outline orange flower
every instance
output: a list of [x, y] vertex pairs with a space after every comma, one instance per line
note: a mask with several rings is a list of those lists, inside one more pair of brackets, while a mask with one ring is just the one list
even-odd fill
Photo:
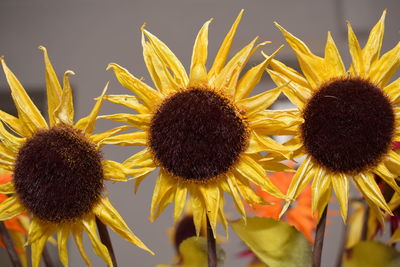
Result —
[[[26, 258], [24, 246], [25, 240], [26, 242], [25, 238], [27, 231], [23, 225], [21, 221], [28, 219], [27, 215], [23, 214], [14, 218], [4, 221], [5, 226], [9, 231], [11, 238], [13, 239], [17, 254], [20, 254], [21, 261], [22, 261], [24, 266], [26, 266]], [[12, 180], [12, 174], [0, 174], [0, 184], [4, 184]], [[0, 194], [0, 204], [8, 198], [6, 194]], [[1, 237], [0, 238], [0, 247], [5, 247]]]
[[[284, 218], [287, 222], [303, 233], [306, 238], [311, 242], [313, 242], [313, 231], [315, 230], [317, 223], [317, 217], [312, 216], [311, 199], [311, 188], [309, 184], [299, 196], [296, 201], [292, 203]], [[258, 187], [256, 185], [256, 193], [263, 198], [264, 201], [276, 204], [274, 205], [253, 204], [249, 211], [252, 212], [259, 217], [266, 217], [278, 219], [285, 202], [284, 200], [275, 197], [263, 191]], [[269, 177], [273, 184], [284, 193], [286, 193], [294, 174], [289, 172], [274, 172]]]

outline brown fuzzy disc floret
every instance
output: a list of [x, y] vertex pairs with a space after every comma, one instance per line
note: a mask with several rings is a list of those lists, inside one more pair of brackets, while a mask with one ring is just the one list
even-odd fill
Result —
[[150, 146], [157, 160], [165, 169], [174, 175], [195, 182], [203, 182], [227, 171], [235, 162], [245, 147], [247, 138], [247, 131], [244, 123], [228, 99], [212, 91], [204, 89], [193, 88], [175, 94], [163, 102], [153, 118], [150, 129]]
[[329, 82], [324, 85], [316, 92], [307, 105], [303, 113], [305, 121], [302, 127], [302, 136], [306, 150], [317, 162], [331, 171], [343, 173], [357, 173], [377, 164], [381, 158], [387, 151], [391, 143], [395, 120], [393, 108], [389, 100], [380, 89], [368, 81], [354, 78], [347, 78]]
[[71, 127], [62, 125], [37, 132], [33, 137], [29, 138], [19, 151], [15, 165], [14, 177], [16, 191], [21, 201], [28, 210], [40, 219], [56, 223], [75, 219], [89, 212], [100, 196], [103, 188], [103, 170], [101, 162], [102, 155], [91, 142], [79, 131]]

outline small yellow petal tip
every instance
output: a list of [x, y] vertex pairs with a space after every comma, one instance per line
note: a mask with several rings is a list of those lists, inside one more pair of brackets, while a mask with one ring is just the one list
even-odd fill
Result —
[[4, 56], [0, 56], [0, 62], [3, 62], [4, 60]]
[[38, 45], [38, 49], [44, 52], [47, 52], [47, 50], [45, 46], [41, 45], [39, 47]]
[[75, 72], [71, 70], [67, 70], [65, 73], [66, 76], [71, 75], [75, 75]]
[[114, 69], [116, 67], [116, 63], [109, 63], [106, 68], [107, 71], [111, 69]]
[[146, 22], [144, 23], [143, 24], [140, 28], [142, 32], [145, 31], [145, 26], [146, 28], [147, 24]]

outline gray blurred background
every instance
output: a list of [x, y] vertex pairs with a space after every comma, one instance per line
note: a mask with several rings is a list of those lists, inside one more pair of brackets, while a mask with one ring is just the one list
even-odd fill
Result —
[[[316, 54], [323, 55], [327, 31], [331, 31], [347, 65], [348, 61], [346, 20], [350, 20], [360, 40], [363, 44], [369, 31], [379, 18], [384, 8], [388, 9], [383, 52], [391, 48], [399, 41], [400, 16], [400, 0], [282, 0], [278, 1], [268, 0], [150, 0], [144, 1], [112, 0], [70, 0], [66, 1], [46, 0], [0, 0], [0, 55], [4, 55], [8, 64], [26, 88], [34, 95], [39, 107], [46, 107], [43, 96], [44, 78], [42, 53], [37, 49], [38, 44], [46, 46], [57, 73], [61, 75], [69, 68], [77, 73], [71, 79], [75, 95], [76, 119], [86, 116], [93, 107], [93, 98], [99, 95], [106, 82], [111, 81], [109, 93], [130, 93], [118, 84], [112, 73], [104, 71], [108, 63], [116, 62], [125, 67], [137, 77], [143, 77], [151, 84], [142, 56], [140, 27], [144, 22], [148, 23], [147, 29], [166, 43], [185, 65], [189, 66], [194, 39], [202, 24], [210, 18], [215, 18], [210, 27], [209, 56], [211, 60], [239, 11], [244, 7], [245, 13], [232, 48], [233, 52], [237, 51], [258, 34], [261, 40], [269, 40], [273, 43], [262, 48], [266, 53], [270, 53], [284, 42], [279, 32], [271, 22], [276, 21], [307, 43]], [[123, 240], [111, 232], [111, 237], [120, 267], [136, 266], [147, 267], [162, 263], [170, 263], [174, 251], [166, 230], [172, 226], [172, 208], [168, 208], [156, 222], [150, 223], [148, 219], [150, 203], [156, 174], [152, 173], [143, 183], [137, 195], [133, 195], [133, 182], [107, 185], [112, 202], [131, 228], [157, 255], [152, 256]], [[323, 256], [323, 266], [334, 266], [342, 229], [341, 216], [330, 216]], [[236, 254], [244, 248], [231, 229], [229, 243], [222, 244], [227, 253], [226, 266], [245, 266], [248, 260], [237, 259]], [[107, 158], [122, 161], [137, 151], [131, 148], [106, 147], [104, 151]], [[0, 109], [9, 110], [9, 90], [2, 71], [0, 77]], [[70, 267], [85, 266], [73, 242], [69, 242]], [[287, 45], [278, 56], [279, 59], [296, 68], [297, 62]], [[126, 111], [113, 104], [105, 104], [101, 112], [107, 114]], [[105, 266], [87, 243], [86, 247], [94, 266]], [[266, 76], [257, 88], [257, 92], [273, 88], [272, 81]], [[7, 256], [1, 249], [0, 256], [0, 267], [10, 267]], [[116, 124], [99, 120], [97, 131], [108, 129]], [[252, 66], [263, 60], [260, 53], [256, 53], [248, 64]], [[237, 217], [229, 201], [225, 204], [233, 219]], [[290, 107], [283, 98], [278, 107]], [[338, 209], [334, 202], [330, 207]]]

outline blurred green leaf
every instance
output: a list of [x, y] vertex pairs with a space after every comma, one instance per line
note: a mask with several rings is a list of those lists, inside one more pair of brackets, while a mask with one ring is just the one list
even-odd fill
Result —
[[396, 267], [400, 266], [400, 253], [393, 248], [382, 243], [370, 241], [365, 241], [357, 244], [351, 249], [347, 252], [344, 261], [344, 267]]
[[304, 267], [311, 266], [312, 251], [310, 244], [303, 234], [287, 223], [268, 218], [248, 217], [246, 225], [243, 220], [232, 222], [231, 223], [232, 228], [245, 244], [256, 254], [258, 258], [270, 267]]

